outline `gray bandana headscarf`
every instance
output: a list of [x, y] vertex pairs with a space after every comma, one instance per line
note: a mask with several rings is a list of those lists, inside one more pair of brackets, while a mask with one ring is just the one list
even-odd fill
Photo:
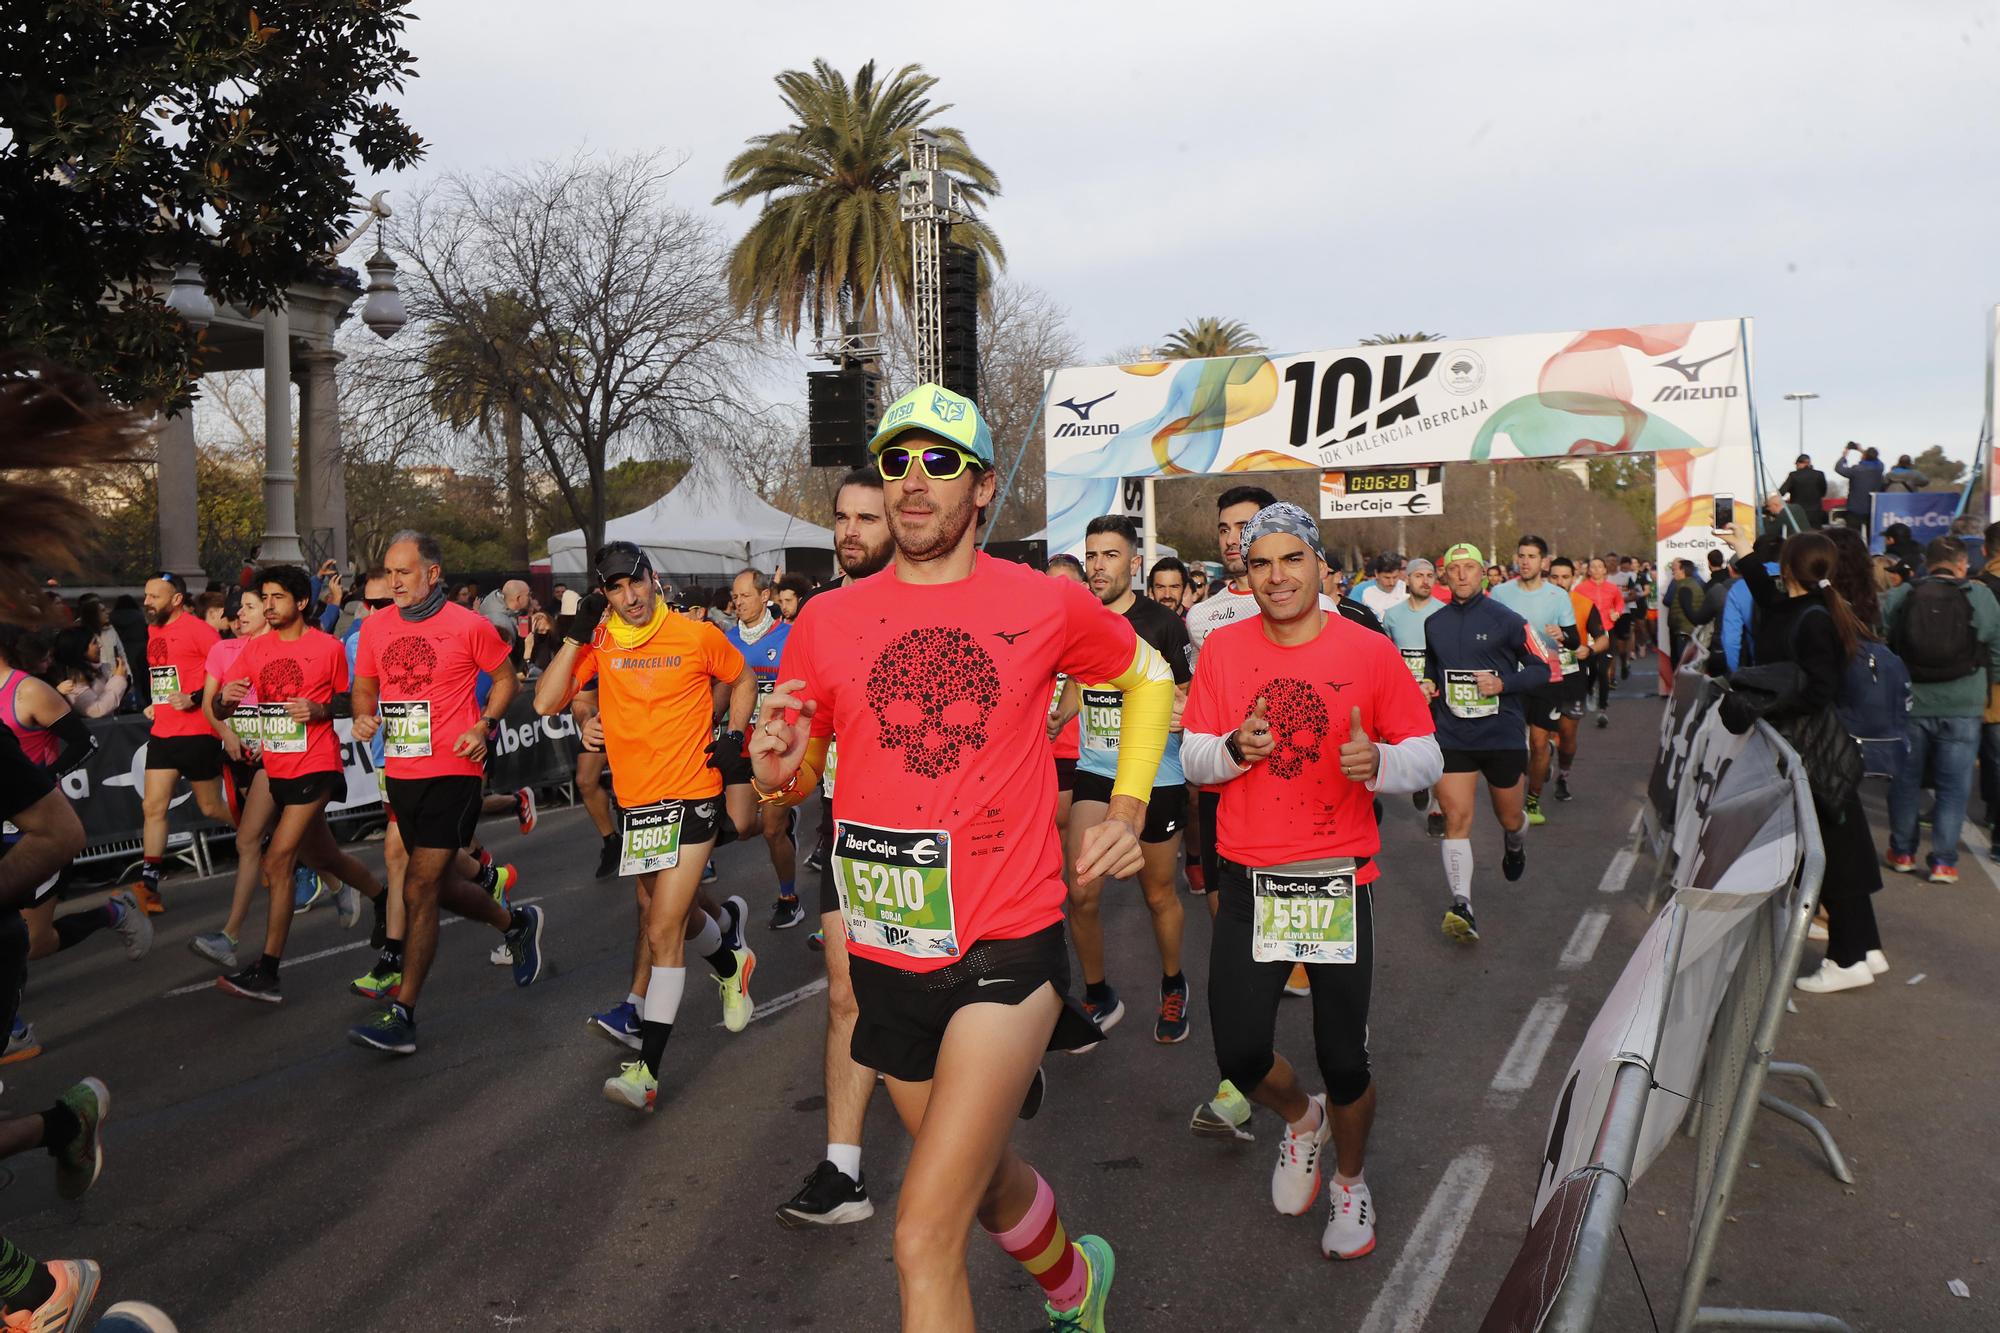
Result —
[[1254, 542], [1263, 536], [1282, 533], [1298, 536], [1323, 563], [1326, 558], [1317, 521], [1302, 508], [1292, 503], [1280, 501], [1260, 509], [1246, 525], [1241, 536], [1241, 551], [1246, 560]]

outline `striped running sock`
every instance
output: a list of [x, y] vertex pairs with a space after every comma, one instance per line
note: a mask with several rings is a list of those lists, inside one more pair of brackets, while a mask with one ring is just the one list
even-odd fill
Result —
[[1025, 1268], [1044, 1290], [1047, 1303], [1053, 1310], [1071, 1310], [1083, 1303], [1089, 1276], [1088, 1266], [1069, 1239], [1058, 1214], [1050, 1185], [1036, 1172], [1036, 1191], [1033, 1201], [1020, 1221], [1004, 1232], [989, 1232], [1005, 1251]]

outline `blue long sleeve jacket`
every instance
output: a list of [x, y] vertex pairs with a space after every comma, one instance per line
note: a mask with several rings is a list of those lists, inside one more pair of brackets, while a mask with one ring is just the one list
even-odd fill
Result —
[[[1427, 673], [1438, 692], [1431, 705], [1439, 746], [1444, 749], [1475, 750], [1525, 749], [1527, 741], [1525, 715], [1520, 694], [1552, 688], [1551, 665], [1529, 647], [1527, 622], [1521, 616], [1483, 593], [1466, 602], [1448, 602], [1424, 622], [1427, 651]], [[1492, 671], [1503, 683], [1497, 712], [1485, 718], [1459, 718], [1446, 701], [1446, 671]]]
[[[1754, 604], [1749, 588], [1742, 579], [1737, 579], [1730, 586], [1724, 604], [1722, 615], [1721, 642], [1727, 669], [1732, 672], [1749, 663], [1744, 651], [1748, 639]], [[1765, 571], [1775, 579], [1780, 571], [1776, 562], [1766, 562]]]

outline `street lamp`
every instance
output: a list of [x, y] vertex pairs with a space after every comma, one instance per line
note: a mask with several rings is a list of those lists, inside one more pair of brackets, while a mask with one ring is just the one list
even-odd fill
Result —
[[1798, 451], [1800, 456], [1805, 456], [1805, 437], [1804, 432], [1805, 406], [1808, 401], [1817, 399], [1820, 395], [1815, 392], [1789, 392], [1783, 395], [1785, 401], [1798, 403]]
[[165, 303], [167, 307], [196, 329], [203, 328], [215, 318], [216, 307], [208, 294], [198, 264], [185, 263], [177, 266]]

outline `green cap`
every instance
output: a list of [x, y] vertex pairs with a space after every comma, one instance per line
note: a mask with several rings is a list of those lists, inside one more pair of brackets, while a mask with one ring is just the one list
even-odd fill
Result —
[[996, 461], [990, 429], [972, 400], [933, 383], [924, 383], [901, 396], [886, 410], [868, 448], [871, 456], [877, 455], [900, 435], [912, 430], [925, 430], [947, 440], [975, 458], [982, 467], [991, 468]]
[[1449, 547], [1439, 563], [1440, 568], [1461, 560], [1470, 560], [1484, 567], [1487, 563], [1478, 548], [1470, 543], [1462, 542]]

